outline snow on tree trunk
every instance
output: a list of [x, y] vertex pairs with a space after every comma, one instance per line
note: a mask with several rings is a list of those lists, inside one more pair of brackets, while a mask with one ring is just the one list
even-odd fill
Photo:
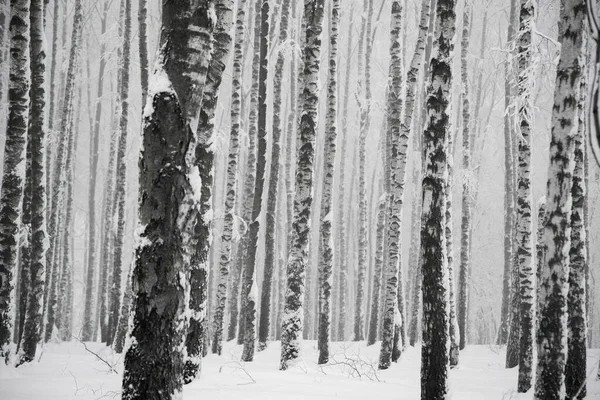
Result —
[[[596, 46], [593, 59], [594, 71], [594, 77], [591, 86], [590, 94], [591, 94], [587, 109], [587, 122], [589, 129], [589, 135], [591, 148], [597, 163], [600, 164], [600, 113], [598, 109], [600, 102], [600, 46]], [[600, 21], [597, 15], [596, 9], [597, 5], [594, 1], [586, 2], [589, 24], [590, 34], [590, 38], [597, 43], [600, 41]], [[600, 378], [600, 363], [598, 377]]]
[[318, 364], [326, 364], [329, 360], [329, 350], [331, 315], [331, 299], [334, 244], [332, 231], [333, 219], [333, 186], [335, 170], [335, 160], [337, 133], [337, 108], [338, 104], [337, 91], [337, 78], [338, 34], [340, 15], [340, 5], [339, 0], [333, 0], [331, 8], [331, 15], [329, 35], [329, 64], [327, 90], [327, 98], [324, 157], [323, 169], [322, 194], [320, 214], [319, 267], [319, 278], [318, 283], [319, 287], [318, 322], [318, 345], [319, 353]]
[[237, 343], [242, 345], [245, 336], [246, 316], [245, 318], [246, 306], [246, 300], [249, 295], [249, 291], [252, 286], [252, 274], [248, 275], [247, 264], [248, 253], [250, 249], [250, 226], [252, 222], [252, 214], [254, 201], [256, 178], [257, 156], [258, 110], [259, 92], [260, 54], [261, 0], [256, 0], [254, 6], [254, 32], [252, 68], [250, 95], [250, 109], [248, 119], [248, 134], [250, 142], [249, 146], [244, 189], [243, 208], [243, 213], [242, 217], [246, 225], [246, 232], [242, 238], [240, 247], [238, 251], [238, 267], [241, 271], [241, 280], [239, 300], [239, 316], [237, 319], [238, 328]]
[[198, 142], [196, 146], [196, 164], [199, 172], [200, 182], [195, 183], [201, 186], [199, 212], [194, 230], [196, 237], [194, 241], [197, 245], [192, 254], [190, 270], [191, 291], [190, 296], [190, 312], [189, 328], [186, 341], [187, 357], [185, 361], [185, 382], [189, 383], [196, 377], [200, 367], [200, 359], [208, 342], [209, 335], [208, 331], [207, 304], [209, 250], [211, 240], [210, 227], [212, 216], [212, 193], [213, 177], [212, 173], [214, 156], [212, 148], [213, 142], [214, 120], [218, 97], [218, 91], [221, 83], [224, 70], [228, 60], [231, 41], [230, 31], [233, 23], [233, 0], [218, 0], [214, 2], [216, 17], [212, 42], [212, 57], [208, 66], [197, 128], [198, 136]]
[[46, 203], [45, 190], [46, 182], [44, 174], [44, 156], [46, 139], [44, 127], [45, 105], [45, 64], [44, 4], [43, 0], [32, 0], [30, 10], [30, 46], [31, 76], [30, 99], [30, 116], [28, 134], [28, 181], [29, 187], [24, 190], [30, 191], [30, 225], [27, 240], [29, 244], [29, 285], [24, 322], [17, 365], [32, 361], [35, 356], [38, 343], [41, 339], [41, 332], [43, 320], [42, 298], [45, 287], [45, 260], [44, 256], [46, 235], [45, 228], [45, 213]]
[[520, 316], [519, 363], [518, 392], [523, 393], [527, 392], [531, 386], [533, 353], [534, 291], [534, 275], [532, 253], [532, 221], [531, 216], [532, 192], [530, 178], [531, 151], [530, 144], [533, 119], [533, 102], [531, 98], [532, 84], [532, 67], [531, 69], [533, 21], [534, 15], [533, 2], [529, 0], [521, 0], [519, 30], [517, 34], [518, 92], [517, 104], [519, 133], [518, 140], [517, 193], [516, 240], [517, 246], [516, 250], [519, 274], [519, 293], [520, 303], [519, 312]]
[[[364, 97], [361, 101], [360, 108], [359, 162], [359, 224], [358, 249], [359, 253], [357, 269], [358, 268], [354, 315], [354, 335], [353, 340], [359, 341], [364, 339], [364, 310], [367, 263], [368, 244], [368, 225], [367, 221], [368, 205], [366, 194], [366, 140], [369, 135], [370, 131], [371, 83], [371, 59], [373, 44], [371, 39], [373, 12], [373, 0], [365, 0], [366, 20], [363, 18], [361, 33], [361, 42], [359, 46], [365, 46], [364, 89]], [[363, 63], [361, 51], [359, 47], [359, 64]], [[363, 44], [362, 39], [367, 43]], [[358, 70], [361, 71], [360, 65]]]
[[391, 8], [390, 49], [389, 85], [387, 99], [387, 127], [388, 142], [386, 146], [391, 147], [388, 154], [389, 160], [389, 173], [385, 176], [390, 181], [384, 185], [390, 190], [388, 204], [387, 228], [385, 249], [388, 253], [387, 263], [384, 270], [385, 291], [381, 349], [379, 360], [379, 369], [387, 369], [391, 365], [393, 346], [395, 321], [398, 297], [398, 285], [401, 212], [402, 207], [403, 173], [399, 167], [402, 162], [402, 157], [406, 157], [406, 147], [402, 146], [403, 141], [400, 126], [402, 103], [402, 53], [400, 36], [402, 24], [402, 4], [398, 1], [394, 1]]
[[462, 139], [463, 166], [464, 175], [462, 188], [461, 244], [460, 265], [458, 277], [457, 306], [457, 316], [460, 342], [459, 346], [461, 350], [466, 346], [468, 322], [468, 298], [470, 267], [470, 255], [472, 208], [472, 198], [471, 189], [472, 185], [468, 177], [472, 174], [471, 163], [471, 157], [472, 153], [470, 139], [471, 120], [469, 92], [468, 65], [468, 51], [471, 33], [471, 21], [472, 5], [468, 0], [463, 15], [463, 25], [461, 41], [461, 75], [462, 97]]
[[317, 128], [317, 117], [319, 102], [319, 76], [321, 41], [321, 35], [323, 27], [324, 5], [324, 0], [304, 0], [304, 18], [306, 30], [303, 53], [303, 73], [302, 108], [301, 119], [297, 135], [297, 165], [294, 204], [294, 210], [292, 240], [287, 266], [287, 278], [286, 299], [282, 321], [282, 342], [280, 370], [286, 370], [294, 360], [299, 357], [303, 320], [303, 309], [305, 270], [308, 259], [308, 243], [310, 239], [310, 219], [312, 208], [313, 192], [314, 151]]
[[346, 64], [343, 107], [342, 114], [341, 147], [339, 184], [339, 204], [337, 222], [338, 220], [338, 227], [339, 256], [337, 263], [339, 271], [338, 308], [338, 323], [336, 329], [337, 332], [336, 339], [342, 341], [346, 339], [345, 330], [345, 316], [347, 311], [348, 281], [348, 257], [346, 245], [346, 226], [344, 210], [346, 209], [345, 172], [347, 147], [346, 139], [348, 136], [348, 112], [349, 92], [351, 69], [352, 65], [351, 58], [353, 47], [353, 28], [354, 24], [353, 13], [354, 8], [352, 6], [348, 34], [347, 33], [348, 46], [346, 54]]
[[79, 49], [81, 45], [81, 33], [83, 18], [81, 0], [76, 0], [74, 11], [74, 22], [72, 34], [72, 40], [69, 58], [69, 64], [67, 72], [60, 131], [61, 135], [56, 153], [56, 166], [53, 172], [52, 199], [51, 210], [48, 229], [48, 236], [52, 241], [46, 257], [47, 268], [52, 268], [51, 283], [49, 287], [46, 306], [46, 312], [45, 341], [50, 340], [54, 326], [58, 292], [59, 267], [58, 259], [59, 249], [57, 241], [59, 234], [59, 217], [64, 195], [63, 191], [64, 187], [63, 176], [65, 165], [64, 159], [66, 154], [65, 147], [72, 128], [74, 94], [75, 76], [79, 63]]
[[421, 235], [423, 310], [423, 341], [421, 353], [421, 399], [443, 399], [449, 396], [448, 378], [449, 362], [449, 287], [444, 229], [445, 191], [445, 184], [447, 177], [447, 139], [450, 121], [449, 113], [452, 79], [452, 55], [456, 24], [455, 4], [454, 0], [437, 0], [433, 50], [430, 66], [430, 81], [427, 91], [427, 102], [426, 106], [428, 123], [424, 133], [424, 147], [425, 165], [423, 181], [423, 205]]
[[[273, 273], [276, 260], [276, 221], [279, 173], [281, 147], [282, 117], [282, 97], [283, 75], [285, 56], [284, 46], [280, 46], [278, 52], [274, 75], [273, 102], [273, 140], [271, 150], [271, 166], [269, 178], [269, 186], [266, 215], [265, 237], [265, 260], [261, 293], [261, 306], [259, 327], [258, 350], [262, 351], [266, 348], [269, 331], [271, 324], [271, 291], [273, 280]], [[284, 0], [282, 4], [279, 39], [280, 44], [287, 41], [288, 19], [290, 0]]]
[[538, 350], [535, 391], [534, 399], [558, 399], [565, 395], [565, 364], [567, 353], [567, 313], [569, 282], [569, 267], [570, 229], [572, 197], [572, 179], [575, 143], [573, 139], [577, 133], [578, 125], [577, 110], [580, 99], [579, 95], [583, 56], [585, 9], [583, 0], [566, 0], [560, 14], [559, 42], [561, 43], [561, 52], [558, 64], [552, 116], [552, 122], [547, 190], [547, 211], [550, 217], [544, 228], [543, 241], [547, 249], [545, 261], [540, 273], [539, 290], [539, 321], [537, 335]]
[[[94, 336], [96, 316], [94, 312], [94, 280], [97, 272], [96, 266], [96, 192], [98, 167], [100, 128], [102, 116], [102, 103], [104, 84], [103, 78], [106, 65], [106, 43], [102, 42], [100, 46], [100, 63], [98, 73], [98, 80], [93, 138], [93, 143], [91, 151], [92, 156], [90, 170], [88, 212], [88, 248], [87, 269], [85, 289], [85, 301], [83, 317], [82, 341], [88, 341], [95, 340]], [[110, 3], [105, 0], [101, 22], [101, 36], [105, 34], [107, 25], [107, 20]]]
[[126, 164], [125, 160], [127, 147], [129, 104], [129, 72], [131, 52], [131, 0], [125, 0], [125, 10], [123, 30], [123, 44], [121, 82], [121, 101], [119, 121], [120, 136], [117, 150], [115, 191], [117, 222], [111, 284], [110, 291], [110, 305], [108, 315], [108, 336], [109, 344], [113, 342], [117, 327], [121, 307], [123, 252], [125, 229], [126, 178]]
[[[582, 68], [578, 107], [578, 130], [574, 140], [574, 158], [575, 166], [572, 181], [572, 212], [570, 222], [571, 230], [569, 256], [569, 290], [567, 299], [568, 315], [567, 325], [568, 331], [568, 346], [565, 370], [565, 379], [567, 398], [574, 399], [584, 399], [587, 393], [586, 377], [588, 309], [586, 302], [587, 289], [586, 285], [587, 281], [586, 272], [588, 268], [588, 256], [586, 246], [588, 242], [587, 235], [585, 228], [584, 205], [587, 195], [587, 188], [585, 180], [585, 160], [586, 146], [585, 125], [583, 113], [587, 92], [585, 82], [587, 67]], [[587, 48], [587, 35], [585, 32], [583, 49]], [[587, 66], [585, 60], [581, 65]]]
[[[514, 144], [514, 124], [512, 120], [513, 92], [513, 83], [512, 52], [508, 52], [504, 68], [504, 87], [505, 91], [504, 102], [505, 111], [504, 116], [504, 154], [505, 174], [504, 197], [504, 258], [503, 281], [502, 299], [500, 317], [500, 325], [497, 340], [498, 345], [508, 344], [510, 328], [511, 290], [511, 278], [514, 255], [514, 229], [515, 225], [514, 182], [514, 158], [513, 154]], [[511, 0], [511, 4], [508, 30], [507, 47], [511, 46], [514, 40], [516, 19], [516, 0]]]
[[233, 57], [233, 68], [231, 110], [231, 129], [230, 133], [227, 172], [225, 208], [221, 241], [218, 283], [213, 324], [212, 352], [220, 355], [222, 351], [223, 329], [223, 322], [225, 314], [225, 306], [227, 299], [227, 280], [231, 262], [232, 242], [234, 223], [234, 207], [236, 203], [236, 172], [238, 164], [239, 152], [240, 113], [242, 90], [242, 71], [243, 55], [242, 48], [245, 37], [244, 19], [245, 19], [246, 0], [239, 0], [235, 25], [235, 37]]
[[196, 162], [197, 128], [211, 51], [214, 9], [212, 3], [200, 5], [186, 2], [164, 3], [159, 55], [149, 87], [148, 101], [144, 110], [143, 149], [140, 160], [140, 193], [138, 238], [132, 284], [135, 295], [132, 306], [131, 345], [126, 353], [123, 380], [123, 399], [181, 399], [184, 379], [184, 360], [190, 296], [190, 274], [188, 270], [197, 242], [196, 229], [202, 192], [204, 185]]

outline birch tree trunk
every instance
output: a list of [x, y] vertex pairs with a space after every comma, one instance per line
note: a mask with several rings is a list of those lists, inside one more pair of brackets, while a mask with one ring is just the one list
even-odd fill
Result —
[[149, 72], [148, 49], [147, 26], [147, 13], [148, 9], [147, 0], [139, 0], [138, 7], [138, 21], [139, 51], [140, 73], [140, 79], [142, 94], [142, 107], [145, 106], [147, 99]]
[[385, 250], [384, 246], [385, 234], [385, 219], [387, 208], [387, 196], [385, 192], [378, 202], [376, 237], [375, 262], [373, 285], [373, 289], [371, 297], [371, 311], [367, 341], [367, 345], [372, 345], [376, 343], [380, 319], [380, 299], [383, 293], [381, 289], [382, 283], [384, 278], [383, 274], [384, 260], [383, 254]]
[[245, 29], [244, 24], [246, 4], [246, 0], [239, 0], [235, 25], [235, 37], [233, 57], [233, 70], [231, 104], [230, 109], [231, 127], [229, 145], [226, 185], [226, 194], [223, 227], [220, 252], [218, 284], [213, 322], [212, 352], [221, 355], [223, 335], [223, 322], [225, 314], [225, 306], [227, 299], [227, 280], [231, 262], [232, 242], [234, 223], [234, 207], [236, 203], [236, 172], [238, 164], [239, 152], [240, 112], [242, 91], [243, 43], [245, 39]]
[[346, 195], [345, 188], [345, 172], [347, 147], [348, 127], [348, 109], [350, 78], [352, 65], [351, 61], [351, 57], [353, 45], [353, 28], [354, 24], [353, 13], [353, 7], [351, 10], [349, 28], [347, 36], [348, 44], [346, 55], [346, 62], [345, 79], [342, 117], [341, 146], [339, 185], [339, 191], [338, 228], [339, 253], [338, 266], [339, 264], [338, 317], [337, 334], [336, 339], [344, 341], [346, 337], [345, 332], [345, 318], [347, 305], [348, 287], [348, 259], [346, 245], [346, 227], [344, 211], [346, 208], [345, 199]]
[[[513, 149], [514, 125], [511, 117], [513, 101], [513, 61], [512, 52], [508, 52], [504, 70], [505, 75], [504, 82], [505, 95], [504, 100], [504, 139], [505, 143], [504, 150], [505, 169], [504, 216], [504, 261], [502, 301], [501, 306], [500, 324], [497, 341], [498, 346], [509, 342], [511, 308], [511, 278], [514, 255], [514, 229], [515, 225], [514, 182], [514, 161]], [[516, 20], [516, 0], [511, 0], [507, 42], [507, 47], [511, 47], [514, 40]]]
[[121, 308], [123, 252], [125, 228], [126, 177], [126, 165], [125, 160], [127, 145], [129, 110], [129, 86], [131, 47], [131, 0], [125, 0], [125, 10], [123, 30], [123, 62], [121, 76], [121, 101], [119, 121], [120, 136], [117, 150], [115, 191], [117, 222], [113, 264], [112, 281], [110, 291], [110, 304], [108, 316], [108, 342], [113, 343]]
[[425, 167], [423, 181], [423, 203], [421, 237], [422, 271], [423, 281], [423, 341], [421, 353], [421, 399], [444, 399], [449, 397], [448, 379], [449, 353], [449, 287], [447, 263], [445, 252], [446, 248], [444, 232], [445, 182], [447, 178], [447, 138], [450, 127], [449, 112], [452, 82], [452, 55], [456, 24], [455, 4], [454, 0], [437, 0], [433, 52], [430, 64], [430, 81], [427, 91], [427, 102], [426, 106], [428, 123], [424, 133], [424, 145]]
[[42, 301], [45, 288], [45, 253], [46, 228], [45, 221], [46, 197], [45, 192], [46, 186], [44, 158], [45, 154], [46, 132], [44, 128], [44, 122], [46, 106], [45, 89], [45, 71], [46, 67], [44, 21], [44, 0], [32, 0], [30, 12], [31, 33], [30, 40], [31, 67], [30, 110], [30, 117], [28, 135], [28, 144], [30, 155], [29, 167], [31, 202], [30, 214], [31, 218], [31, 225], [28, 240], [30, 246], [29, 275], [30, 286], [27, 300], [27, 304], [19, 356], [16, 364], [20, 365], [26, 362], [31, 362], [35, 357], [38, 343], [41, 339], [41, 332], [43, 325], [43, 306]]
[[567, 311], [569, 283], [569, 263], [568, 252], [570, 247], [569, 228], [571, 217], [573, 160], [575, 144], [573, 139], [577, 133], [578, 125], [577, 110], [578, 106], [583, 55], [585, 9], [583, 0], [566, 0], [560, 14], [559, 42], [561, 43], [561, 52], [558, 64], [553, 109], [547, 191], [547, 211], [550, 217], [544, 228], [543, 242], [547, 249], [546, 258], [540, 274], [539, 289], [539, 321], [537, 335], [538, 350], [535, 391], [534, 399], [559, 399], [565, 394], [565, 361], [567, 354]]
[[[101, 41], [100, 50], [100, 62], [99, 66], [94, 127], [93, 136], [92, 153], [90, 172], [88, 210], [88, 241], [87, 248], [88, 254], [85, 293], [84, 319], [82, 333], [82, 341], [90, 341], [94, 339], [93, 335], [95, 330], [94, 323], [96, 316], [94, 312], [94, 281], [96, 274], [96, 193], [98, 166], [100, 129], [102, 114], [102, 104], [104, 84], [103, 78], [106, 65], [106, 43]], [[105, 34], [106, 30], [108, 13], [110, 4], [109, 1], [105, 1], [101, 21], [101, 36]]]
[[335, 161], [337, 130], [337, 67], [338, 45], [338, 34], [340, 15], [340, 0], [333, 0], [331, 8], [331, 15], [329, 35], [329, 65], [327, 89], [327, 99], [323, 172], [321, 208], [320, 213], [319, 270], [318, 343], [319, 353], [318, 364], [326, 364], [329, 360], [329, 350], [331, 315], [331, 300], [333, 257], [334, 251], [332, 229], [333, 212], [332, 208], [333, 200], [333, 186], [335, 170]]
[[[471, 221], [472, 217], [471, 204], [472, 193], [471, 192], [472, 183], [465, 177], [462, 187], [461, 245], [461, 260], [459, 272], [457, 299], [457, 316], [460, 342], [459, 344], [460, 350], [464, 349], [466, 345], [468, 322], [468, 298], [470, 266]], [[461, 42], [461, 85], [463, 90], [462, 94], [463, 140], [463, 169], [466, 177], [472, 175], [471, 164], [471, 123], [468, 70], [468, 51], [471, 33], [471, 4], [468, 0], [463, 16], [463, 26]]]
[[[588, 242], [587, 233], [585, 229], [584, 206], [587, 195], [587, 188], [585, 180], [585, 159], [586, 147], [585, 124], [583, 115], [587, 94], [587, 89], [585, 84], [587, 69], [587, 57], [583, 57], [578, 106], [578, 129], [574, 141], [574, 157], [575, 167], [573, 172], [571, 193], [572, 197], [572, 210], [570, 222], [571, 231], [570, 236], [571, 241], [569, 252], [569, 290], [567, 300], [568, 317], [567, 322], [568, 336], [567, 343], [568, 347], [565, 371], [565, 379], [567, 398], [572, 399], [583, 399], [587, 396], [586, 377], [587, 343], [588, 311], [586, 302], [587, 288], [586, 270], [588, 269], [588, 256], [586, 247]], [[587, 32], [583, 34], [583, 49], [587, 49]]]
[[[359, 251], [356, 297], [355, 304], [354, 327], [354, 335], [353, 340], [357, 341], [364, 340], [364, 310], [367, 261], [368, 245], [368, 225], [367, 221], [368, 207], [366, 193], [366, 139], [370, 132], [371, 80], [371, 68], [372, 42], [371, 37], [373, 13], [373, 0], [365, 0], [366, 10], [366, 31], [360, 35], [366, 37], [365, 41], [364, 98], [361, 105], [359, 147], [359, 220], [360, 222], [358, 251]], [[362, 64], [362, 55], [359, 50], [359, 58]], [[362, 23], [365, 24], [364, 18]]]
[[66, 80], [60, 132], [62, 136], [58, 140], [58, 145], [56, 153], [56, 166], [53, 171], [52, 200], [48, 231], [48, 235], [51, 240], [50, 248], [46, 254], [47, 267], [52, 267], [51, 285], [49, 289], [48, 300], [46, 307], [46, 322], [44, 340], [48, 341], [51, 337], [54, 325], [58, 291], [59, 266], [57, 260], [59, 248], [57, 244], [59, 225], [60, 206], [63, 201], [63, 175], [65, 167], [64, 159], [66, 154], [65, 147], [72, 127], [75, 77], [79, 62], [79, 49], [81, 45], [81, 34], [83, 19], [81, 0], [76, 0], [74, 11], [74, 22], [69, 59], [69, 64], [66, 76]]
[[[271, 294], [274, 266], [276, 262], [276, 219], [281, 146], [282, 120], [281, 116], [286, 114], [281, 112], [283, 102], [282, 96], [284, 64], [285, 60], [284, 46], [280, 45], [275, 66], [273, 96], [273, 120], [272, 124], [273, 138], [271, 150], [271, 166], [269, 178], [269, 186], [266, 215], [265, 240], [265, 262], [263, 274], [263, 282], [261, 292], [261, 307], [259, 328], [258, 351], [266, 349], [268, 336], [271, 323]], [[288, 17], [290, 5], [290, 0], [283, 0], [282, 5], [280, 23], [279, 43], [287, 42], [288, 32]]]
[[252, 222], [252, 216], [254, 201], [256, 178], [257, 156], [258, 112], [259, 90], [260, 56], [261, 0], [255, 0], [254, 9], [254, 49], [252, 61], [252, 73], [250, 93], [250, 109], [248, 119], [248, 135], [250, 139], [244, 188], [243, 211], [243, 219], [246, 225], [246, 231], [241, 240], [241, 244], [238, 250], [238, 267], [241, 271], [241, 279], [242, 277], [239, 299], [239, 316], [237, 320], [238, 327], [237, 344], [243, 344], [245, 335], [246, 319], [245, 315], [246, 309], [246, 300], [249, 295], [249, 291], [252, 286], [249, 282], [253, 278], [248, 275], [247, 264], [247, 260], [250, 249], [250, 226]]
[[286, 370], [294, 360], [299, 357], [303, 320], [303, 310], [305, 270], [308, 259], [308, 243], [310, 239], [310, 218], [312, 209], [313, 189], [314, 155], [319, 97], [319, 76], [321, 41], [321, 37], [324, 13], [324, 0], [304, 0], [304, 18], [306, 29], [306, 33], [303, 52], [303, 71], [302, 114], [297, 136], [297, 166], [295, 190], [292, 241], [287, 266], [287, 277], [286, 300], [282, 322], [282, 342], [280, 370]]
[[[449, 313], [450, 323], [449, 327], [450, 345], [449, 361], [452, 368], [459, 364], [459, 344], [462, 337], [459, 328], [457, 313], [457, 298], [453, 243], [453, 218], [452, 205], [453, 197], [452, 193], [454, 170], [454, 156], [453, 152], [454, 144], [454, 138], [452, 133], [449, 129], [448, 136], [448, 148], [447, 159], [448, 177], [446, 182], [445, 227], [446, 253], [448, 266], [449, 302]], [[463, 17], [463, 35], [465, 32], [465, 24], [470, 24], [471, 5], [467, 3]]]
[[10, 66], [8, 96], [8, 118], [6, 130], [6, 140], [4, 150], [4, 163], [0, 199], [0, 355], [8, 365], [12, 353], [10, 349], [12, 330], [11, 300], [12, 290], [12, 276], [17, 267], [17, 252], [21, 206], [25, 176], [25, 159], [29, 113], [30, 104], [29, 93], [31, 83], [30, 68], [30, 1], [16, 0], [11, 0], [9, 31], [10, 55], [9, 60]]
[[242, 361], [253, 361], [256, 336], [256, 304], [258, 300], [258, 289], [256, 281], [256, 257], [260, 224], [260, 217], [262, 206], [262, 197], [264, 189], [264, 178], [266, 166], [266, 150], [267, 146], [266, 133], [266, 115], [267, 111], [266, 98], [266, 85], [268, 61], [267, 57], [268, 43], [269, 5], [267, 0], [261, 0], [260, 7], [260, 26], [255, 32], [260, 32], [260, 44], [255, 53], [255, 57], [259, 56], [258, 91], [258, 100], [254, 111], [257, 115], [257, 135], [258, 143], [252, 212], [252, 217], [249, 232], [248, 254], [245, 263], [242, 301], [245, 305], [243, 314], [244, 322], [244, 347], [242, 355]]
[[186, 341], [187, 357], [185, 361], [185, 369], [184, 378], [186, 383], [191, 382], [197, 375], [200, 368], [200, 362], [208, 337], [207, 300], [209, 267], [210, 227], [212, 211], [213, 160], [214, 156], [212, 148], [213, 141], [214, 119], [218, 97], [218, 92], [229, 55], [231, 40], [230, 32], [233, 22], [233, 0], [215, 0], [214, 5], [217, 19], [213, 29], [212, 48], [212, 54], [208, 66], [197, 127], [198, 137], [198, 142], [196, 146], [196, 167], [199, 171], [200, 181], [202, 185], [199, 207], [199, 212], [194, 230], [196, 247], [192, 253], [190, 271], [190, 281], [191, 287], [189, 308], [191, 312]]
[[378, 369], [387, 369], [391, 365], [398, 294], [399, 257], [402, 196], [403, 185], [401, 172], [399, 166], [402, 162], [402, 155], [406, 156], [406, 148], [402, 148], [400, 123], [402, 104], [402, 82], [403, 70], [401, 41], [402, 17], [402, 4], [398, 1], [394, 1], [391, 8], [390, 49], [389, 85], [387, 99], [387, 132], [390, 150], [389, 156], [389, 176], [385, 175], [390, 181], [384, 185], [390, 190], [388, 203], [386, 250], [388, 254], [387, 262], [384, 272], [385, 291], [381, 349]]
[[534, 293], [534, 277], [531, 234], [532, 230], [531, 212], [532, 192], [530, 178], [531, 149], [530, 145], [533, 116], [533, 102], [531, 98], [532, 84], [532, 70], [531, 66], [532, 50], [532, 38], [534, 22], [534, 15], [533, 2], [529, 0], [521, 0], [521, 4], [519, 30], [517, 35], [518, 91], [518, 109], [519, 127], [518, 150], [517, 189], [517, 211], [516, 226], [517, 256], [519, 273], [520, 321], [519, 365], [518, 392], [523, 393], [527, 392], [531, 386], [532, 374], [533, 348]]
[[191, 263], [192, 253], [198, 244], [194, 230], [197, 224], [203, 182], [195, 160], [198, 139], [196, 134], [211, 51], [213, 3], [181, 2], [164, 2], [159, 55], [149, 88], [148, 98], [151, 106], [145, 107], [143, 131], [143, 150], [140, 160], [140, 173], [139, 238], [132, 281], [134, 292], [131, 345], [126, 353], [123, 380], [123, 399], [180, 399], [184, 378], [185, 339], [188, 326], [189, 274], [186, 266]]

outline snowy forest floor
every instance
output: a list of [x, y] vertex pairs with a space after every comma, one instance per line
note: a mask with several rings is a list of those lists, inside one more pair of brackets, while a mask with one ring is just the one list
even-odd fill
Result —
[[[383, 398], [392, 400], [401, 399], [418, 399], [420, 391], [420, 348], [409, 348], [399, 362], [386, 371], [377, 371], [379, 344], [367, 347], [365, 343], [333, 343], [330, 365], [317, 366], [316, 341], [304, 341], [303, 360], [285, 372], [278, 370], [280, 350], [279, 342], [271, 343], [266, 351], [257, 353], [253, 363], [239, 363], [242, 347], [226, 342], [222, 357], [210, 355], [204, 359], [200, 378], [184, 388], [184, 399], [238, 400], [301, 399], [356, 399]], [[87, 343], [88, 350], [79, 342], [46, 345], [40, 360], [15, 369], [0, 365], [0, 400], [71, 399], [119, 399], [123, 356], [114, 354], [109, 348], [97, 343]], [[457, 400], [512, 399], [531, 399], [532, 392], [520, 395], [516, 393], [517, 369], [504, 369], [505, 349], [497, 346], [469, 346], [461, 353], [460, 366], [451, 371], [452, 398]], [[588, 353], [588, 399], [600, 399], [600, 381], [595, 379], [600, 349], [593, 349]], [[96, 352], [106, 363], [90, 352]]]

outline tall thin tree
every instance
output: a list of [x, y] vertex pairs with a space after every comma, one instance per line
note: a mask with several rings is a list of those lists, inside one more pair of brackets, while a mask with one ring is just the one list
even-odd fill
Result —
[[540, 272], [539, 289], [539, 322], [537, 332], [537, 363], [534, 399], [559, 399], [565, 394], [565, 361], [567, 354], [567, 317], [569, 266], [568, 252], [570, 247], [569, 226], [571, 217], [573, 160], [578, 123], [577, 115], [582, 67], [585, 21], [586, 13], [584, 0], [566, 0], [560, 11], [559, 41], [561, 45], [561, 51], [557, 69], [556, 84], [554, 94], [547, 190], [547, 211], [550, 216], [544, 228], [543, 242], [547, 249], [545, 260]]

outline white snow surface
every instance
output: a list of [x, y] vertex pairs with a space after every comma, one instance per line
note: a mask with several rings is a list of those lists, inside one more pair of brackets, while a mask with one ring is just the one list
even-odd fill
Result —
[[[386, 371], [376, 371], [380, 343], [367, 347], [365, 342], [331, 343], [332, 357], [329, 364], [321, 367], [316, 364], [317, 358], [316, 341], [303, 341], [303, 357], [286, 371], [279, 371], [280, 342], [269, 342], [267, 350], [255, 354], [255, 361], [250, 363], [239, 362], [242, 348], [233, 342], [224, 343], [223, 356], [210, 355], [202, 361], [202, 372], [197, 380], [183, 388], [183, 398], [189, 400], [202, 398], [214, 400], [325, 399], [418, 399], [420, 391], [420, 348], [408, 348], [399, 362]], [[114, 354], [110, 348], [98, 343], [88, 343], [87, 347], [115, 367], [116, 373], [77, 342], [46, 345], [40, 361], [27, 364], [16, 369], [0, 363], [0, 400], [119, 399], [124, 356]], [[452, 399], [463, 400], [511, 399], [516, 400], [533, 399], [533, 389], [525, 394], [516, 394], [517, 368], [504, 369], [505, 349], [497, 346], [469, 346], [460, 354], [460, 365], [450, 372]], [[599, 348], [588, 352], [588, 399], [600, 399], [600, 381], [594, 379], [600, 355]], [[355, 370], [341, 363], [356, 366]]]

